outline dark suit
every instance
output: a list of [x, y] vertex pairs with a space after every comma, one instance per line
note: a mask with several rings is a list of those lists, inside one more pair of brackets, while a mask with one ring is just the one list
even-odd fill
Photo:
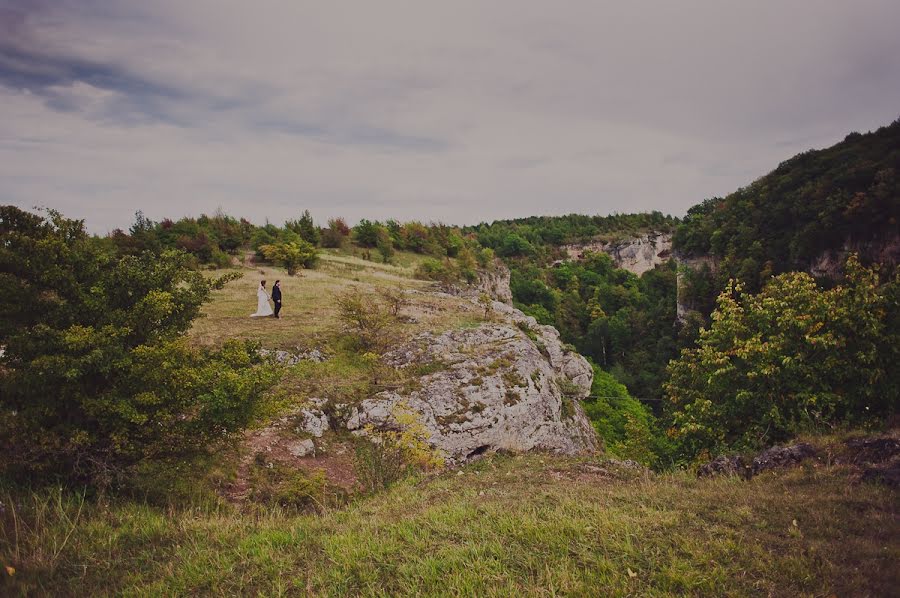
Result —
[[274, 304], [274, 317], [279, 318], [279, 313], [281, 309], [282, 305], [282, 295], [280, 287], [281, 286], [275, 285], [272, 290], [272, 297]]

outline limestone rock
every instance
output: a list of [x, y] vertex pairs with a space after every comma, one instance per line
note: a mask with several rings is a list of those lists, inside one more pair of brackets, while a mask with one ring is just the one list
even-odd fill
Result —
[[651, 232], [640, 236], [611, 242], [599, 241], [567, 245], [563, 247], [569, 258], [575, 260], [582, 259], [586, 252], [601, 253], [607, 253], [613, 260], [615, 266], [629, 271], [639, 276], [659, 264], [665, 263], [670, 257], [672, 252], [672, 237], [670, 233]]
[[347, 421], [347, 428], [363, 434], [366, 425], [389, 429], [395, 427], [394, 410], [401, 404], [415, 412], [429, 431], [431, 444], [445, 454], [451, 462], [461, 462], [491, 450], [504, 449], [518, 451], [541, 449], [566, 454], [595, 452], [597, 448], [596, 436], [578, 401], [589, 393], [593, 373], [586, 359], [562, 346], [555, 328], [538, 325], [535, 320], [500, 302], [494, 302], [494, 310], [505, 317], [503, 322], [482, 325], [478, 328], [454, 330], [442, 334], [424, 333], [384, 357], [385, 362], [399, 368], [426, 363], [438, 363], [442, 368], [421, 378], [419, 388], [408, 393], [383, 392], [357, 406]]
[[288, 452], [295, 457], [304, 457], [315, 452], [315, 447], [314, 442], [310, 439], [305, 439], [287, 443], [285, 447]]
[[328, 418], [321, 408], [324, 405], [325, 401], [321, 399], [309, 399], [310, 406], [301, 409], [298, 415], [299, 431], [307, 433], [319, 439], [330, 427]]

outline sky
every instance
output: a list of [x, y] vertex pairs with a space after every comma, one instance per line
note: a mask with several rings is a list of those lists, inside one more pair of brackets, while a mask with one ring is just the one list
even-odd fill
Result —
[[53, 207], [98, 233], [129, 226], [137, 209], [153, 220], [224, 211], [257, 222], [281, 222], [308, 209], [319, 224], [332, 217], [437, 221], [459, 225], [528, 215], [625, 213], [654, 210], [680, 215], [704, 198], [723, 195], [751, 182], [797, 152], [831, 145], [852, 131], [869, 131], [900, 118], [900, 2], [893, 0], [670, 1], [395, 0], [309, 2], [301, 0], [0, 0], [0, 204]]

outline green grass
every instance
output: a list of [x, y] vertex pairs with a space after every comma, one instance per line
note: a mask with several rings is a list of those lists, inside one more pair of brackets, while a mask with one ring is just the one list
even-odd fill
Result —
[[[698, 480], [685, 473], [646, 477], [609, 468], [592, 470], [599, 462], [536, 456], [494, 458], [430, 479], [410, 479], [381, 494], [320, 516], [287, 514], [277, 509], [245, 515], [228, 507], [166, 509], [133, 502], [88, 502], [77, 516], [79, 499], [64, 496], [44, 510], [44, 524], [20, 538], [18, 551], [10, 535], [8, 505], [0, 551], [1, 564], [16, 567], [15, 575], [6, 577], [0, 593], [50, 595], [218, 595], [229, 594], [369, 596], [423, 595], [536, 596], [571, 595], [736, 595], [740, 596], [887, 595], [898, 586], [899, 530], [896, 493], [880, 486], [849, 483], [845, 469], [809, 467], [760, 476], [749, 482], [732, 479]], [[33, 509], [18, 507], [20, 521], [34, 521]]]

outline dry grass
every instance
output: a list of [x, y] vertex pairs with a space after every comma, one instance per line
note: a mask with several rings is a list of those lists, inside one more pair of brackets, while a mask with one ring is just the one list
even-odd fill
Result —
[[[291, 350], [334, 347], [340, 331], [335, 297], [352, 286], [356, 286], [376, 300], [378, 288], [399, 288], [412, 291], [427, 291], [431, 283], [410, 278], [416, 265], [423, 258], [414, 254], [403, 254], [399, 266], [367, 261], [347, 253], [331, 250], [323, 254], [320, 267], [314, 270], [302, 270], [299, 275], [291, 277], [282, 269], [266, 265], [239, 268], [243, 277], [215, 293], [212, 302], [204, 309], [204, 317], [196, 321], [190, 333], [192, 339], [200, 345], [217, 345], [229, 338], [241, 338], [260, 342], [264, 347]], [[405, 315], [414, 317], [418, 322], [398, 327], [401, 339], [425, 330], [442, 330], [471, 324], [480, 320], [477, 308], [465, 301], [423, 293], [410, 295], [411, 304], [403, 310]], [[281, 319], [248, 317], [256, 310], [256, 290], [259, 280], [265, 279], [269, 289], [276, 279], [280, 279], [284, 299]]]

